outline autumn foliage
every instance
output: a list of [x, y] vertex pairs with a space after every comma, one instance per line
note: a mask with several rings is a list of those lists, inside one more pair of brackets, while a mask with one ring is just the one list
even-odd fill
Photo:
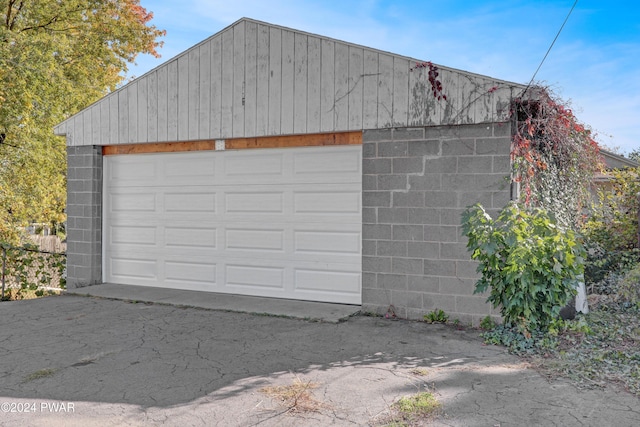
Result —
[[558, 221], [567, 226], [577, 226], [581, 217], [581, 209], [586, 206], [589, 198], [589, 190], [594, 174], [603, 168], [598, 145], [593, 138], [590, 130], [580, 123], [570, 109], [558, 99], [554, 97], [548, 89], [538, 86], [527, 89], [527, 97], [521, 97], [514, 100], [511, 113], [515, 124], [511, 152], [514, 180], [520, 184], [521, 198], [525, 205], [545, 208], [556, 215]]
[[0, 0], [0, 134], [6, 135], [0, 145], [0, 238], [14, 235], [13, 231], [27, 222], [45, 222], [54, 225], [65, 220], [64, 210], [66, 202], [66, 149], [64, 139], [53, 136], [53, 127], [71, 115], [86, 107], [117, 87], [124, 81], [128, 65], [141, 53], [159, 56], [160, 38], [165, 32], [150, 24], [153, 15], [136, 0]]

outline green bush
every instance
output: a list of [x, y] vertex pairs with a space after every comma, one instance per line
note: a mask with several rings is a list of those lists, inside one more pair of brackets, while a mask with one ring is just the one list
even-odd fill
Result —
[[617, 295], [620, 300], [624, 302], [627, 302], [640, 308], [640, 265], [638, 265], [626, 273], [619, 283]]
[[581, 232], [585, 237], [585, 245], [588, 251], [588, 256], [585, 268], [585, 279], [588, 284], [599, 282], [608, 274], [612, 272], [622, 274], [631, 269], [638, 263], [640, 252], [638, 248], [638, 216], [639, 204], [637, 195], [640, 190], [640, 169], [626, 169], [611, 171], [611, 178], [608, 185], [599, 189], [590, 209], [587, 221], [583, 224]]
[[472, 259], [479, 261], [478, 272], [482, 275], [476, 284], [475, 293], [481, 293], [490, 288], [488, 300], [495, 308], [499, 308], [506, 325], [515, 326], [527, 335], [534, 330], [547, 330], [552, 321], [558, 317], [561, 308], [565, 306], [576, 293], [577, 283], [583, 279], [585, 250], [572, 230], [557, 226], [553, 218], [542, 209], [527, 211], [520, 209], [517, 204], [511, 203], [503, 209], [496, 220], [492, 219], [479, 203], [469, 208], [463, 214], [463, 230], [468, 240], [467, 248], [472, 253]]

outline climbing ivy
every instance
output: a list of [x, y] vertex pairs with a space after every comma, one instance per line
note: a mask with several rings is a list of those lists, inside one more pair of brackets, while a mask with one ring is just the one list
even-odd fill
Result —
[[594, 174], [602, 169], [603, 163], [599, 153], [599, 146], [592, 136], [592, 132], [579, 122], [568, 105], [552, 94], [549, 89], [541, 86], [535, 86], [528, 89], [524, 95], [515, 99], [512, 105], [511, 113], [514, 123], [511, 154], [514, 180], [521, 185], [520, 201], [526, 206], [541, 207], [553, 213], [561, 225], [575, 228], [581, 223], [583, 207], [587, 206], [590, 196], [589, 190]]

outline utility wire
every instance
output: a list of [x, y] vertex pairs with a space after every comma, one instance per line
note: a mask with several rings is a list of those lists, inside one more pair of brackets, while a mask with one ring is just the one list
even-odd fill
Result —
[[558, 38], [568, 20], [576, 6], [579, 0], [575, 0], [575, 1], [569, 12], [566, 17], [562, 25], [558, 31], [555, 37], [535, 72], [532, 77], [530, 81], [525, 89], [522, 94], [523, 97], [532, 84], [537, 74], [541, 68], [546, 59]]

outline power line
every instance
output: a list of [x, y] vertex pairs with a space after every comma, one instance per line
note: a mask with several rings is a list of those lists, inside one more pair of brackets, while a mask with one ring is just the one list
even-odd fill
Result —
[[566, 17], [562, 25], [558, 31], [555, 37], [535, 72], [532, 77], [530, 81], [525, 89], [522, 94], [523, 97], [524, 95], [532, 84], [537, 74], [541, 68], [546, 59], [558, 38], [572, 13], [576, 6], [579, 0], [575, 0], [575, 1], [569, 12]]

